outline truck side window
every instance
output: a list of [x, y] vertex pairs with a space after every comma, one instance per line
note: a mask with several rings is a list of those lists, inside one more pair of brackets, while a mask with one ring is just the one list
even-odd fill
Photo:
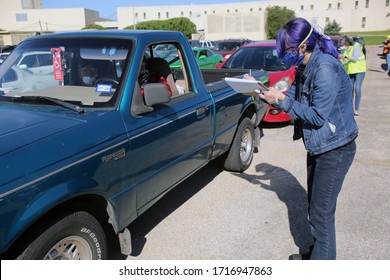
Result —
[[158, 82], [166, 84], [173, 98], [186, 94], [193, 91], [192, 83], [189, 82], [187, 78], [188, 76], [186, 68], [187, 63], [183, 59], [182, 51], [177, 43], [165, 43], [167, 42], [153, 45], [147, 47], [140, 68], [138, 78], [138, 82], [141, 88], [140, 92], [142, 93], [142, 86], [148, 83], [153, 83]]

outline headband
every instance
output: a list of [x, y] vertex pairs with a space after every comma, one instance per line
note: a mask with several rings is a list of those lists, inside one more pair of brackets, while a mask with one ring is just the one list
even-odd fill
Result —
[[303, 44], [310, 36], [313, 30], [313, 27], [311, 27], [310, 31], [303, 41], [299, 44], [298, 48], [300, 48], [301, 44], [302, 46]]

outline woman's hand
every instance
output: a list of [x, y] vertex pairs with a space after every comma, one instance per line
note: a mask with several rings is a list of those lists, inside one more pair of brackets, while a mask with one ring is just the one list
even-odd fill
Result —
[[264, 99], [265, 100], [270, 104], [277, 104], [281, 101], [283, 101], [285, 97], [280, 91], [273, 87], [272, 87], [268, 89], [270, 90], [269, 91], [263, 90], [259, 93], [260, 98]]

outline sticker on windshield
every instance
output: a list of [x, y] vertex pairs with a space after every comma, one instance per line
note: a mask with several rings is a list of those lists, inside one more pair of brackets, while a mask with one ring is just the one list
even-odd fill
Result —
[[98, 92], [102, 94], [109, 95], [111, 95], [112, 87], [112, 85], [110, 84], [97, 84], [96, 87], [96, 92]]
[[63, 81], [64, 79], [63, 71], [62, 67], [61, 50], [60, 48], [52, 48], [50, 49], [52, 56], [54, 71], [54, 79], [56, 80]]

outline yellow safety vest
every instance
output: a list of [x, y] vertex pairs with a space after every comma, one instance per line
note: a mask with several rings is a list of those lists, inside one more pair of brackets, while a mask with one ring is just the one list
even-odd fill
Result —
[[353, 52], [354, 51], [356, 47], [360, 47], [361, 51], [361, 55], [358, 59], [357, 61], [348, 61], [346, 65], [345, 64], [345, 68], [348, 74], [354, 74], [359, 73], [366, 72], [366, 61], [362, 46], [358, 43], [355, 43], [354, 45], [349, 48], [348, 49], [346, 55], [348, 58], [352, 56]]

